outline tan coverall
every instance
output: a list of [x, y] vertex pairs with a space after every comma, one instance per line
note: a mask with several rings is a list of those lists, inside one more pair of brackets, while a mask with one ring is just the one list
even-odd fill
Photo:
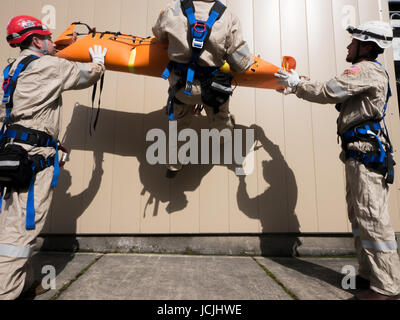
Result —
[[[245, 72], [254, 62], [253, 56], [243, 38], [239, 18], [227, 9], [213, 27], [209, 38], [205, 43], [204, 48], [199, 60], [199, 65], [203, 67], [221, 67], [227, 60], [233, 72]], [[191, 59], [191, 45], [188, 41], [188, 21], [181, 8], [180, 0], [175, 0], [166, 7], [160, 14], [156, 23], [153, 28], [153, 32], [156, 38], [163, 42], [169, 42], [168, 53], [170, 60], [180, 63], [188, 64]], [[202, 102], [200, 82], [196, 78], [193, 84], [191, 96], [185, 94], [182, 87], [174, 96], [184, 104], [174, 103], [174, 120], [177, 120], [177, 127], [178, 131], [189, 127], [191, 123], [193, 115], [192, 111], [195, 105], [203, 105], [212, 126], [219, 130], [227, 128], [232, 130], [234, 125], [229, 110], [229, 100], [219, 108], [219, 112], [214, 114], [212, 107], [207, 106]], [[211, 9], [214, 4], [215, 0], [194, 0], [195, 14], [197, 20], [207, 21]], [[173, 71], [169, 78], [170, 87], [172, 87], [179, 81], [179, 77]]]
[[[34, 61], [21, 73], [13, 96], [14, 102], [10, 120], [10, 124], [17, 124], [31, 129], [43, 131], [50, 135], [57, 141], [61, 122], [62, 92], [68, 90], [82, 89], [90, 86], [99, 80], [104, 71], [104, 67], [94, 63], [75, 63], [49, 55], [45, 55]], [[53, 167], [48, 167], [37, 174], [34, 186], [35, 218], [35, 230], [26, 230], [26, 213], [28, 190], [19, 192], [12, 191], [9, 198], [3, 200], [0, 216], [0, 299], [16, 299], [23, 290], [32, 285], [31, 275], [27, 271], [28, 261], [37, 237], [43, 229], [52, 198], [53, 191], [51, 187], [53, 176]], [[31, 155], [40, 154], [46, 158], [55, 155], [55, 148], [35, 147], [25, 144], [21, 144]], [[12, 75], [19, 62], [28, 55], [39, 55], [35, 52], [27, 49], [22, 52], [13, 65], [10, 74]], [[6, 106], [1, 105], [3, 115]]]
[[[355, 244], [359, 265], [359, 274], [371, 282], [371, 289], [381, 294], [392, 296], [400, 293], [400, 263], [394, 231], [391, 225], [388, 210], [388, 202], [389, 188], [383, 176], [352, 158], [344, 160], [343, 153], [341, 158], [345, 161], [346, 183], [346, 197], [349, 219], [352, 225]], [[341, 103], [341, 109], [338, 121], [338, 133], [341, 135], [355, 126], [368, 120], [381, 119], [388, 92], [388, 78], [382, 66], [370, 61], [362, 61], [349, 68], [341, 75], [325, 83], [312, 82], [303, 80], [298, 85], [296, 93], [297, 97], [316, 103], [327, 104], [334, 104]], [[347, 148], [363, 152], [379, 150], [378, 144], [366, 142], [353, 142]], [[380, 141], [386, 141], [382, 136]]]

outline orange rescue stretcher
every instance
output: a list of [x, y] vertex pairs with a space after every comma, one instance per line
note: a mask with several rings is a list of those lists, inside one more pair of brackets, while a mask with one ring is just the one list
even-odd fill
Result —
[[[162, 43], [154, 38], [148, 37], [146, 38], [114, 32], [98, 32], [93, 28], [84, 23], [76, 22], [70, 25], [60, 36], [55, 42], [58, 51], [56, 56], [73, 61], [84, 62], [90, 62], [91, 58], [89, 52], [89, 48], [95, 45], [100, 45], [107, 48], [107, 53], [105, 59], [105, 65], [107, 70], [132, 73], [142, 75], [157, 77], [161, 77], [162, 73], [169, 62], [168, 53], [168, 43]], [[254, 57], [255, 62], [246, 73], [237, 73], [231, 72], [229, 65], [226, 63], [220, 69], [225, 72], [230, 72], [234, 74], [234, 80], [238, 86], [269, 89], [284, 89], [275, 79], [274, 75], [280, 68], [258, 57]], [[296, 68], [296, 61], [292, 56], [283, 56], [282, 68], [288, 70]], [[78, 38], [74, 43], [73, 36], [77, 25], [82, 25], [88, 28], [88, 33], [77, 33]]]

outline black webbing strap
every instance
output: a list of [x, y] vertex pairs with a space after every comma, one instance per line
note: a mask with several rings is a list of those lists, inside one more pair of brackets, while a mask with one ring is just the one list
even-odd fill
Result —
[[92, 100], [92, 111], [91, 115], [90, 128], [89, 133], [90, 131], [90, 136], [92, 136], [92, 122], [93, 124], [93, 131], [95, 131], [97, 124], [99, 116], [101, 103], [101, 95], [103, 90], [104, 82], [104, 78], [105, 74], [103, 74], [100, 81], [100, 85], [99, 98], [97, 110], [94, 122], [93, 123], [93, 118], [94, 104], [97, 88], [97, 82], [93, 85]]

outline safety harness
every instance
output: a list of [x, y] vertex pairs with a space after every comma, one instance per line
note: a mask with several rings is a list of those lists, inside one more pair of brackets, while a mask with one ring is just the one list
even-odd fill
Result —
[[169, 120], [173, 120], [173, 103], [178, 101], [174, 97], [177, 91], [184, 86], [185, 88], [184, 93], [190, 96], [192, 91], [192, 86], [195, 79], [204, 76], [208, 76], [218, 70], [220, 68], [212, 67], [202, 67], [198, 65], [200, 56], [204, 49], [205, 42], [209, 39], [213, 26], [218, 19], [222, 16], [226, 9], [226, 8], [221, 2], [217, 1], [213, 6], [210, 11], [209, 17], [207, 21], [197, 20], [195, 16], [195, 9], [192, 0], [181, 0], [181, 8], [188, 21], [189, 33], [189, 42], [191, 46], [192, 53], [191, 60], [188, 64], [184, 64], [171, 61], [163, 72], [162, 77], [164, 80], [168, 79], [173, 69], [174, 70], [180, 72], [182, 76], [186, 75], [186, 82], [178, 81], [177, 85], [169, 89], [169, 96], [166, 109], [167, 111]]
[[[59, 158], [58, 156], [59, 142], [45, 132], [31, 129], [18, 125], [9, 125], [13, 103], [13, 96], [18, 80], [19, 75], [27, 68], [30, 63], [39, 58], [31, 54], [20, 61], [12, 76], [10, 76], [10, 71], [14, 63], [9, 64], [4, 71], [4, 79], [3, 86], [4, 94], [2, 102], [6, 104], [6, 117], [0, 132], [0, 144], [3, 151], [8, 148], [7, 144], [16, 142], [38, 147], [53, 147], [56, 151], [55, 156], [47, 158], [40, 155], [28, 155], [29, 164], [31, 165], [32, 175], [29, 185], [27, 204], [26, 223], [26, 229], [31, 230], [35, 228], [34, 185], [36, 174], [49, 167], [54, 166], [53, 180], [50, 187], [56, 187], [58, 183], [59, 173]], [[19, 167], [24, 160], [19, 159], [18, 161], [12, 161], [8, 160], [0, 161], [0, 170], [9, 171], [11, 173]], [[0, 182], [0, 212], [5, 187], [8, 191], [9, 186], [13, 185], [12, 181], [8, 182], [4, 180]], [[25, 151], [21, 148], [19, 150]]]
[[[342, 149], [345, 151], [346, 159], [351, 158], [355, 159], [363, 164], [367, 167], [375, 170], [382, 174], [386, 179], [386, 183], [393, 184], [394, 180], [394, 167], [395, 163], [393, 157], [393, 149], [385, 121], [386, 111], [388, 106], [388, 102], [392, 94], [389, 82], [388, 84], [388, 91], [383, 111], [383, 115], [381, 119], [367, 121], [352, 128], [340, 135], [342, 143]], [[348, 144], [357, 141], [364, 141], [375, 142], [379, 145], [379, 150], [364, 153], [360, 151], [348, 149]], [[383, 136], [387, 143], [383, 144], [379, 136]], [[341, 108], [341, 104], [336, 105], [336, 109], [340, 112]], [[383, 68], [382, 64], [378, 61], [374, 61], [378, 64]], [[389, 80], [389, 75], [385, 69], [386, 74]], [[380, 126], [383, 121], [384, 127]]]

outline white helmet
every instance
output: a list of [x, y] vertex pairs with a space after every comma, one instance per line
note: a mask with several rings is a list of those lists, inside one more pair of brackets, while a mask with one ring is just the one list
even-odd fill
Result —
[[392, 28], [388, 23], [381, 21], [369, 21], [362, 24], [357, 28], [350, 26], [346, 29], [352, 36], [352, 38], [365, 42], [368, 41], [372, 41], [376, 43], [380, 48], [385, 49], [392, 45], [393, 36], [393, 32]]

